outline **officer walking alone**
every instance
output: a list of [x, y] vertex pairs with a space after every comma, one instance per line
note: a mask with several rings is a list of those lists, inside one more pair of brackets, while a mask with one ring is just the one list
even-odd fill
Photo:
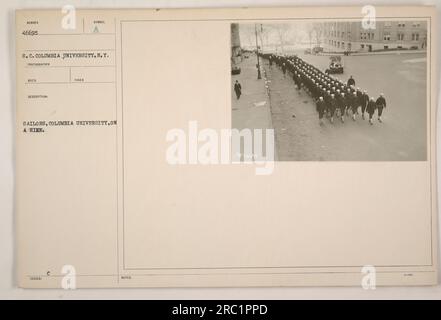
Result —
[[236, 94], [237, 99], [239, 99], [241, 95], [241, 85], [237, 79], [234, 85], [234, 90]]

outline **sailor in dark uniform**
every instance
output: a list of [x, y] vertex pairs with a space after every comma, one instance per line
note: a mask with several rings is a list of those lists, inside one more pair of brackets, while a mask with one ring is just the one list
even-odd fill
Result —
[[326, 106], [324, 99], [321, 95], [318, 100], [316, 106], [317, 104], [317, 109], [319, 116], [319, 121], [320, 125], [323, 125], [323, 116], [325, 112]]
[[352, 118], [354, 122], [356, 119], [356, 115], [358, 112], [358, 105], [359, 107], [357, 93], [354, 91], [352, 95], [351, 104], [352, 114]]
[[351, 75], [347, 82], [347, 85], [348, 87], [355, 86], [355, 80], [354, 80], [352, 75]]
[[368, 94], [366, 90], [364, 90], [364, 91], [361, 98], [361, 111], [363, 120], [365, 119], [365, 115], [364, 114], [367, 107], [368, 101], [369, 103], [369, 98]]
[[376, 101], [376, 106], [378, 110], [378, 121], [381, 122], [382, 122], [382, 117], [381, 119], [382, 113], [384, 108], [386, 108], [386, 101], [383, 93], [381, 93], [379, 98]]
[[372, 118], [376, 108], [376, 103], [374, 98], [372, 97], [371, 97], [367, 105], [367, 106], [366, 110], [369, 115], [369, 122], [372, 126], [373, 124]]
[[326, 112], [329, 117], [330, 117], [330, 107], [331, 91], [330, 90], [326, 91], [326, 92], [324, 96], [324, 99], [326, 107]]
[[358, 87], [356, 91], [357, 99], [357, 108], [356, 110], [358, 115], [358, 108], [361, 107], [362, 103], [362, 99], [363, 93], [359, 87]]
[[344, 117], [346, 106], [346, 98], [344, 93], [342, 93], [337, 96], [337, 103], [338, 107], [340, 110], [341, 122], [344, 123]]
[[330, 122], [333, 123], [334, 119], [335, 109], [336, 111], [337, 105], [337, 101], [334, 94], [331, 94], [330, 100], [329, 100], [330, 118]]

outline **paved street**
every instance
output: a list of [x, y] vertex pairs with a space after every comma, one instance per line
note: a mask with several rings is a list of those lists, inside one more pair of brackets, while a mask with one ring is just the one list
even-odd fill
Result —
[[[336, 160], [381, 161], [404, 160], [426, 160], [426, 55], [422, 53], [398, 54], [354, 56], [343, 57], [345, 71], [343, 75], [335, 75], [345, 81], [352, 74], [358, 87], [368, 90], [368, 93], [376, 98], [383, 91], [388, 104], [383, 114], [383, 124], [375, 120], [372, 126], [359, 116], [355, 122], [348, 118], [343, 124], [337, 118], [332, 125], [326, 118], [325, 124], [320, 127], [313, 100], [303, 91], [297, 92], [290, 74], [284, 78], [280, 69], [274, 65], [270, 68], [266, 59], [263, 65], [269, 79], [271, 114], [271, 121], [276, 133], [276, 147], [279, 160]], [[301, 58], [323, 70], [328, 66], [329, 56], [299, 55]], [[233, 125], [235, 122], [234, 104], [233, 103]], [[245, 81], [242, 86], [248, 86]]]

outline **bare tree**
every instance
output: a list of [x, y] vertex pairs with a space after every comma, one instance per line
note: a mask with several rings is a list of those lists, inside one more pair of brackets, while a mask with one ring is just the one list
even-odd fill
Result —
[[261, 45], [261, 50], [262, 50], [269, 45], [269, 38], [272, 31], [271, 25], [264, 25], [260, 24], [259, 26], [258, 24], [259, 31], [260, 32], [258, 32]]
[[314, 43], [314, 46], [321, 46], [324, 33], [325, 27], [324, 23], [311, 23], [307, 24], [306, 29], [310, 45], [310, 49], [312, 50]]
[[323, 23], [315, 23], [313, 24], [313, 28], [315, 35], [315, 42], [317, 46], [321, 46], [325, 28], [325, 24]]
[[255, 41], [254, 24], [241, 24], [240, 27], [240, 31], [242, 43], [242, 45], [244, 45], [248, 47], [254, 47], [255, 45]]
[[274, 24], [273, 26], [276, 31], [282, 53], [282, 55], [285, 51], [285, 47], [290, 28], [290, 25], [285, 23], [280, 23], [282, 24]]
[[306, 27], [306, 31], [308, 36], [310, 47], [311, 51], [312, 50], [312, 46], [314, 33], [315, 32], [314, 29], [314, 25], [312, 23], [308, 23]]

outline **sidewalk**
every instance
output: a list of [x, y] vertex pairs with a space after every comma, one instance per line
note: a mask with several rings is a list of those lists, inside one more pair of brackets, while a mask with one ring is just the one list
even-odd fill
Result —
[[[265, 77], [262, 67], [262, 79], [258, 80], [257, 77], [257, 59], [255, 54], [252, 54], [237, 65], [241, 68], [241, 73], [238, 75], [231, 75], [232, 123], [232, 128], [236, 128], [240, 130], [245, 128], [254, 129], [269, 129], [273, 128], [271, 117], [269, 98], [265, 86]], [[242, 94], [239, 100], [237, 99], [234, 91], [234, 84], [237, 79], [242, 87]]]

